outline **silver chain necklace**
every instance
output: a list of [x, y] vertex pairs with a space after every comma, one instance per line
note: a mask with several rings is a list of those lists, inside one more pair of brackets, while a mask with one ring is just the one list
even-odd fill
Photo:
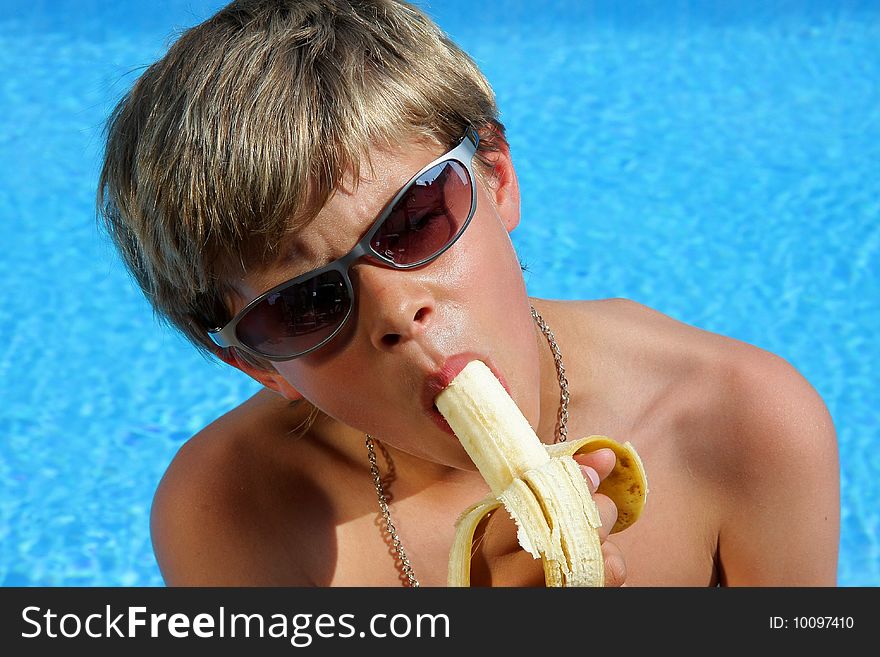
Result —
[[[385, 531], [391, 539], [391, 544], [397, 556], [397, 561], [409, 587], [420, 587], [391, 517], [387, 498], [377, 462], [373, 438], [366, 433], [366, 446], [373, 480], [385, 526]], [[555, 433], [555, 442], [563, 442], [567, 440], [567, 423], [569, 418], [568, 407], [570, 398], [568, 381], [567, 381], [561, 353], [552, 331], [535, 308], [531, 306], [531, 314], [537, 325], [545, 336], [553, 353], [560, 389], [560, 405]], [[382, 447], [383, 455], [390, 462], [390, 454]]]

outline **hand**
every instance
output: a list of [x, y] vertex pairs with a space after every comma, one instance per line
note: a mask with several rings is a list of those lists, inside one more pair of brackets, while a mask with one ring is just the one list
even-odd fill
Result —
[[[622, 552], [616, 544], [607, 540], [611, 529], [617, 521], [618, 510], [613, 501], [605, 495], [595, 493], [599, 483], [605, 479], [613, 469], [616, 462], [616, 457], [612, 449], [604, 448], [591, 453], [575, 455], [574, 460], [582, 466], [589, 488], [595, 502], [599, 509], [602, 526], [598, 529], [603, 552], [605, 569], [605, 587], [616, 587], [625, 586], [626, 572], [625, 560]], [[589, 470], [599, 478], [594, 481]]]
[[[475, 532], [471, 571], [471, 586], [509, 586], [545, 586], [545, 579], [541, 559], [535, 559], [519, 546], [516, 525], [502, 506], [490, 515]], [[617, 508], [609, 497], [595, 492], [598, 485], [613, 469], [616, 457], [611, 449], [601, 449], [589, 454], [575, 456], [575, 461], [581, 465], [588, 486], [598, 507], [602, 524], [599, 533], [605, 564], [605, 585], [612, 587], [623, 586], [626, 575], [625, 561], [619, 547], [606, 540], [617, 518]]]

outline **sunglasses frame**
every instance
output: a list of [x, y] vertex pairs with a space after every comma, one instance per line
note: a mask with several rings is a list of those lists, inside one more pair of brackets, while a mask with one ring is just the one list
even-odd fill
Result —
[[[308, 354], [322, 347], [335, 337], [348, 322], [354, 305], [354, 291], [348, 271], [354, 262], [365, 256], [399, 270], [406, 270], [424, 266], [439, 257], [460, 238], [475, 214], [477, 198], [477, 179], [471, 164], [479, 144], [479, 135], [472, 126], [468, 126], [463, 136], [456, 146], [423, 167], [395, 194], [366, 233], [348, 253], [321, 268], [315, 269], [283, 282], [258, 296], [237, 313], [235, 317], [221, 328], [209, 329], [208, 336], [220, 348], [237, 347], [258, 358], [275, 362], [288, 361]], [[464, 166], [470, 179], [471, 193], [471, 203], [468, 215], [455, 236], [441, 249], [429, 257], [413, 263], [399, 264], [371, 248], [372, 239], [400, 200], [421, 176], [435, 166], [452, 159]], [[338, 271], [346, 285], [350, 302], [343, 318], [332, 332], [317, 344], [304, 351], [289, 355], [281, 356], [264, 354], [240, 342], [236, 334], [237, 325], [253, 308], [271, 295], [330, 271]]]

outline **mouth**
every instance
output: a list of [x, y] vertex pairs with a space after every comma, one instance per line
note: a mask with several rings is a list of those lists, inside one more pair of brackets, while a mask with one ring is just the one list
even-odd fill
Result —
[[453, 430], [437, 408], [435, 402], [436, 397], [444, 390], [469, 362], [473, 360], [480, 360], [486, 364], [509, 394], [510, 390], [505, 380], [489, 357], [475, 352], [466, 352], [450, 356], [438, 370], [428, 375], [425, 380], [422, 392], [422, 404], [426, 413], [442, 431], [451, 435], [455, 435]]

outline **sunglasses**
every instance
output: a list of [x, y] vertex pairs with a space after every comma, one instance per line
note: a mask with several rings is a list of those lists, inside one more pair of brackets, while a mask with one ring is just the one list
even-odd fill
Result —
[[348, 272], [355, 261], [363, 257], [395, 269], [404, 270], [420, 267], [436, 259], [456, 242], [470, 222], [476, 209], [476, 188], [472, 162], [479, 143], [479, 135], [469, 126], [460, 142], [452, 149], [424, 167], [396, 194], [367, 232], [347, 254], [325, 266], [296, 277], [269, 290], [253, 300], [223, 327], [209, 330], [207, 335], [221, 348], [233, 346], [267, 360], [282, 361], [300, 357], [320, 348], [336, 336], [351, 316], [355, 292]]

